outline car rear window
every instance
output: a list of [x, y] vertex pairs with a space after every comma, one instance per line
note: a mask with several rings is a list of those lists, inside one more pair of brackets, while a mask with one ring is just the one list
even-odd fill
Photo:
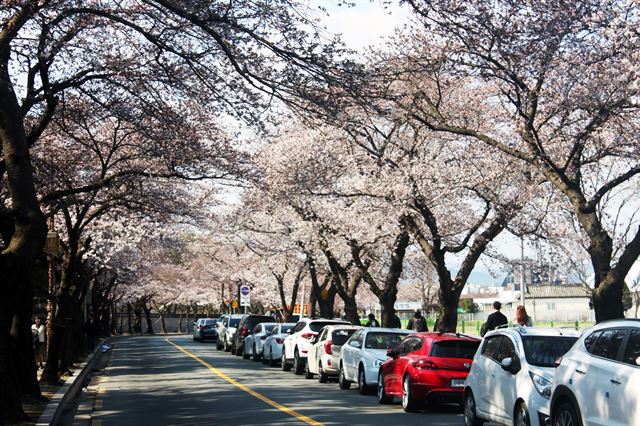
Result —
[[270, 325], [263, 325], [264, 328], [266, 333], [270, 333], [276, 326], [276, 324], [272, 324]]
[[241, 319], [239, 318], [231, 318], [229, 321], [229, 326], [232, 327], [237, 327]]
[[367, 334], [365, 342], [365, 348], [370, 349], [382, 349], [395, 348], [398, 344], [406, 335], [402, 334], [385, 332], [371, 332]]
[[264, 316], [253, 317], [248, 317], [246, 323], [250, 326], [254, 326], [261, 323], [266, 322], [275, 322], [275, 321], [274, 317]]
[[209, 319], [204, 321], [204, 325], [214, 325], [216, 324], [216, 320]]
[[334, 345], [343, 345], [349, 338], [357, 329], [341, 329], [343, 330], [337, 329], [339, 330], [335, 330], [332, 332], [331, 341], [332, 339]]
[[309, 327], [312, 331], [317, 332], [319, 332], [323, 327], [327, 325], [332, 325], [337, 323], [333, 322], [311, 322], [310, 324], [309, 322]]
[[542, 367], [555, 367], [555, 361], [565, 355], [567, 351], [571, 348], [578, 338], [570, 336], [523, 336], [522, 339], [526, 359], [529, 364]]
[[474, 356], [480, 344], [480, 341], [453, 340], [448, 340], [444, 341], [438, 341], [433, 344], [430, 355], [431, 357], [450, 358], [461, 358], [472, 359]]

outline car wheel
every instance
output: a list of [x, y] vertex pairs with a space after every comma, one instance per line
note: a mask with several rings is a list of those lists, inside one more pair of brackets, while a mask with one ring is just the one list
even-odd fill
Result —
[[252, 354], [253, 352], [253, 360], [257, 362], [261, 360], [262, 358], [262, 356], [257, 353], [257, 350], [255, 345], [253, 345]]
[[314, 378], [314, 374], [310, 372], [309, 367], [309, 362], [306, 362], [305, 365], [303, 375], [305, 379], [312, 379]]
[[244, 347], [244, 343], [241, 347], [242, 347], [242, 355], [243, 359], [249, 359], [250, 357], [250, 356], [246, 351]]
[[282, 371], [289, 371], [291, 370], [291, 366], [287, 364], [285, 354], [284, 348], [283, 347], [283, 352], [281, 360], [281, 367]]
[[517, 405], [515, 409], [514, 422], [514, 426], [530, 426], [530, 422], [528, 409], [526, 403], [521, 401]]
[[367, 395], [369, 390], [366, 380], [364, 368], [360, 365], [358, 376], [358, 390], [361, 395]]
[[379, 374], [378, 379], [377, 392], [377, 396], [379, 404], [389, 404], [393, 401], [393, 397], [387, 395], [384, 385], [384, 376], [381, 374]]
[[268, 365], [272, 367], [274, 367], [276, 366], [278, 361], [272, 358], [273, 356], [271, 352], [269, 359], [268, 360]]
[[294, 359], [293, 370], [294, 374], [298, 375], [302, 375], [304, 370], [304, 361], [300, 358], [297, 348], [294, 353]]
[[351, 382], [346, 379], [344, 374], [344, 370], [341, 364], [339, 372], [339, 377], [338, 382], [340, 389], [349, 389], [351, 385]]
[[223, 348], [223, 346], [221, 342], [220, 343], [220, 339], [219, 337], [216, 343], [216, 349], [218, 350], [222, 350]]
[[239, 348], [238, 348], [234, 342], [235, 354], [237, 356], [241, 356], [243, 353], [243, 347], [241, 344]]
[[568, 402], [564, 402], [564, 403], [560, 405], [555, 414], [554, 419], [553, 426], [582, 426], [582, 422], [575, 409], [572, 403]]
[[402, 406], [405, 412], [416, 412], [419, 408], [419, 403], [412, 397], [411, 392], [411, 381], [408, 375], [403, 378], [402, 395]]
[[225, 338], [224, 345], [224, 351], [226, 352], [230, 352], [231, 350], [231, 348]]
[[319, 383], [327, 383], [328, 379], [328, 376], [324, 371], [322, 367], [322, 363], [320, 362], [318, 366], [318, 370], [319, 374], [318, 375], [318, 379]]
[[469, 390], [464, 396], [463, 403], [463, 409], [465, 426], [482, 426], [484, 423], [484, 421], [478, 418], [476, 412], [476, 406], [474, 397], [473, 392]]

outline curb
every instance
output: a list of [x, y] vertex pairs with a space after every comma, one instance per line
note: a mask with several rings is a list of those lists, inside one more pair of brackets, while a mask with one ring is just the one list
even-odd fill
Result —
[[107, 338], [97, 344], [95, 350], [86, 357], [77, 369], [78, 373], [66, 380], [62, 386], [58, 390], [47, 405], [44, 411], [34, 426], [43, 426], [56, 425], [59, 420], [62, 413], [69, 403], [73, 401], [84, 385], [86, 377], [98, 356], [99, 356], [102, 345], [110, 342], [112, 338]]

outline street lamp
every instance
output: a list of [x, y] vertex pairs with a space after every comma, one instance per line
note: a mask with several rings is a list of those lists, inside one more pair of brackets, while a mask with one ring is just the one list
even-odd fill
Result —
[[60, 239], [54, 228], [54, 216], [51, 216], [49, 220], [49, 228], [45, 244], [44, 251], [47, 255], [48, 259], [48, 281], [47, 316], [46, 329], [47, 333], [46, 344], [46, 352], [48, 356], [50, 347], [52, 331], [53, 309], [53, 303], [55, 287], [55, 256], [59, 253], [60, 247]]

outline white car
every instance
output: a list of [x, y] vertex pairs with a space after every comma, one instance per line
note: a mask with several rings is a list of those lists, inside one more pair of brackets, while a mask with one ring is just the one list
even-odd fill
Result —
[[507, 425], [544, 426], [549, 416], [549, 402], [556, 362], [574, 345], [578, 338], [578, 334], [575, 330], [551, 328], [516, 327], [510, 328], [499, 328], [486, 334], [474, 357], [470, 371], [465, 382], [463, 401], [465, 424], [469, 426], [481, 425], [485, 420]]
[[604, 321], [586, 330], [576, 344], [565, 354], [555, 372], [551, 401], [551, 417], [553, 426], [605, 425], [609, 426], [640, 425], [640, 320], [627, 320]]
[[223, 349], [228, 352], [228, 351], [232, 350], [233, 342], [233, 338], [237, 327], [240, 321], [244, 315], [236, 314], [231, 315], [225, 315], [222, 320], [222, 323], [219, 329], [218, 333], [217, 350]]
[[294, 374], [301, 375], [303, 372], [311, 340], [324, 326], [336, 324], [350, 325], [348, 321], [337, 320], [302, 318], [290, 332], [290, 334], [284, 341], [283, 351], [281, 359], [283, 371], [288, 371], [293, 367]]
[[352, 382], [358, 382], [358, 389], [361, 394], [367, 394], [372, 387], [377, 385], [379, 368], [388, 357], [387, 350], [394, 348], [408, 335], [414, 331], [394, 328], [373, 328], [367, 327], [356, 331], [342, 347], [339, 368], [339, 385], [341, 389], [349, 389]]
[[320, 383], [326, 383], [330, 376], [337, 376], [339, 372], [340, 355], [342, 346], [351, 336], [357, 330], [363, 327], [357, 326], [335, 325], [328, 325], [323, 328], [313, 340], [307, 355], [307, 360], [304, 372], [304, 377], [310, 379], [317, 375]]
[[263, 364], [268, 364], [271, 366], [275, 366], [280, 362], [282, 355], [282, 348], [285, 338], [289, 336], [288, 331], [292, 329], [297, 323], [283, 323], [277, 325], [266, 338], [263, 345], [263, 351], [262, 360]]
[[243, 341], [244, 348], [243, 349], [243, 357], [246, 359], [252, 357], [254, 361], [260, 361], [263, 353], [263, 345], [268, 336], [271, 332], [278, 324], [276, 323], [269, 323], [265, 322], [256, 325], [251, 333]]

